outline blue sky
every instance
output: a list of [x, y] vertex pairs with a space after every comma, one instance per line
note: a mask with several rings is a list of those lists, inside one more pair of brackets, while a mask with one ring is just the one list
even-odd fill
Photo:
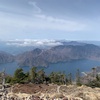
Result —
[[100, 0], [0, 0], [0, 38], [1, 40], [18, 39], [58, 39], [77, 40], [100, 40]]

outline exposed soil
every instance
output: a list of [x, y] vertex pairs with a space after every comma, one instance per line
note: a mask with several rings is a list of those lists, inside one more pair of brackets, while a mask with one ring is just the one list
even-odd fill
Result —
[[[41, 100], [58, 100], [57, 98], [59, 98], [59, 100], [96, 100], [100, 100], [100, 88], [93, 88], [85, 86], [84, 85], [79, 87], [75, 85], [68, 85], [70, 86], [60, 85], [62, 86], [51, 84], [48, 85], [44, 84], [33, 84], [29, 83], [31, 84], [17, 84], [13, 86], [13, 93], [17, 93], [16, 95], [20, 93], [21, 97], [23, 93], [25, 93], [29, 95], [34, 95], [34, 97], [42, 98], [40, 99], [39, 100], [43, 99]], [[34, 99], [29, 99], [32, 100], [36, 100]]]
[[41, 93], [50, 92], [48, 91], [56, 92], [57, 88], [57, 85], [53, 85], [39, 84], [33, 84], [29, 83], [31, 84], [17, 84], [13, 86], [13, 92], [16, 93], [20, 93], [18, 92], [22, 93], [35, 94], [33, 93], [43, 92]]

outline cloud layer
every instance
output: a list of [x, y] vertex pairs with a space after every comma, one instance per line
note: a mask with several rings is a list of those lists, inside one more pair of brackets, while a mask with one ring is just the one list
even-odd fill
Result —
[[6, 45], [15, 46], [25, 46], [23, 47], [28, 46], [33, 46], [37, 47], [42, 46], [51, 46], [64, 45], [60, 42], [55, 40], [46, 40], [48, 39], [42, 40], [37, 40], [27, 39], [21, 40], [17, 39], [15, 40], [10, 40], [6, 42]]
[[[53, 39], [54, 38], [60, 38], [58, 37], [65, 39], [73, 39], [77, 40], [78, 39], [83, 40], [92, 39], [99, 39], [98, 37], [99, 29], [100, 15], [97, 13], [100, 8], [96, 2], [91, 1], [91, 2], [83, 0], [80, 1], [80, 0], [75, 1], [71, 0], [62, 0], [64, 1], [58, 0], [51, 1], [43, 0], [6, 0], [1, 0], [0, 3], [0, 35], [1, 35], [0, 39], [11, 39], [22, 38], [20, 39], [29, 38], [49, 38], [49, 37]], [[96, 4], [97, 6], [93, 7], [95, 6], [92, 7], [93, 4]], [[93, 17], [93, 14], [96, 14], [95, 17]], [[90, 4], [88, 8], [88, 3]], [[92, 36], [92, 38], [89, 37]]]

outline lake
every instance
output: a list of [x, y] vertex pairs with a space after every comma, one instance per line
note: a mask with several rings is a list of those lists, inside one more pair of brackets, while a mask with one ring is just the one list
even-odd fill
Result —
[[[49, 66], [45, 68], [45, 67], [42, 67], [43, 68], [44, 68], [44, 69], [46, 73], [46, 74], [50, 74], [52, 71], [55, 72], [60, 72], [58, 71], [65, 72], [67, 74], [72, 73], [73, 78], [74, 77], [77, 70], [78, 68], [80, 71], [81, 72], [89, 72], [93, 67], [100, 66], [100, 62], [99, 61], [87, 60], [76, 60], [78, 61], [73, 61], [62, 63], [50, 64]], [[3, 71], [4, 68], [8, 74], [13, 75], [14, 71], [18, 68], [19, 68], [16, 62], [11, 63], [1, 64], [0, 65], [0, 71]], [[25, 66], [24, 68], [23, 66], [23, 69], [25, 72], [29, 71], [30, 68]], [[38, 66], [39, 70], [41, 67], [39, 67]]]

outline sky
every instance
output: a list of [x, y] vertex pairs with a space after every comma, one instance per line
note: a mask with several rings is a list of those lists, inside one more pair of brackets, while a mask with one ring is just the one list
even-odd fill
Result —
[[0, 0], [0, 40], [4, 40], [21, 39], [57, 39], [76, 40], [90, 40], [95, 41], [93, 40], [99, 41], [100, 39], [100, 0]]

